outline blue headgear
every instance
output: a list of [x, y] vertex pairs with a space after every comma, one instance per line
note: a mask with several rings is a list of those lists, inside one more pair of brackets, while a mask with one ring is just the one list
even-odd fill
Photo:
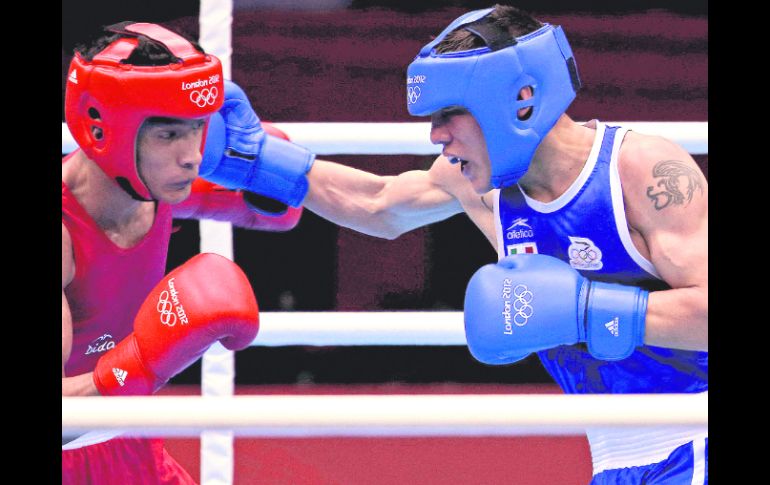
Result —
[[[495, 27], [487, 16], [494, 8], [468, 12], [455, 20], [435, 39], [423, 47], [407, 70], [407, 102], [410, 115], [427, 116], [438, 110], [452, 106], [461, 106], [469, 110], [479, 124], [485, 137], [491, 163], [491, 184], [497, 188], [514, 184], [527, 170], [537, 147], [575, 97], [580, 82], [571, 49], [560, 26], [545, 25], [534, 32], [513, 39], [504, 28]], [[461, 26], [481, 37], [488, 46], [465, 51], [437, 54], [434, 49], [449, 33]], [[533, 95], [530, 99], [518, 100], [518, 94], [525, 86], [533, 86]], [[531, 115], [526, 119], [518, 119], [517, 110], [532, 107]]]

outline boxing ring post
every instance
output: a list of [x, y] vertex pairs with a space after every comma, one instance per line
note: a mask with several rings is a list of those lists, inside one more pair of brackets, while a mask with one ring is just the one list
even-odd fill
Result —
[[[224, 79], [231, 79], [232, 45], [231, 47], [233, 0], [201, 0], [199, 18], [199, 43], [206, 52], [217, 55], [222, 65]], [[229, 430], [210, 430], [200, 433], [200, 485], [229, 485], [233, 484], [234, 464], [233, 432]], [[217, 342], [202, 356], [201, 385], [202, 396], [209, 398], [230, 396], [234, 395], [235, 361], [234, 352], [227, 349]], [[210, 220], [201, 220], [199, 224], [200, 238], [200, 252], [217, 253], [234, 261], [232, 227], [230, 223]]]

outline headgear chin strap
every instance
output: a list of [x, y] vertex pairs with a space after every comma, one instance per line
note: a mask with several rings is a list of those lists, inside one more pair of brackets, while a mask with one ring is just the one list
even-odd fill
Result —
[[[79, 147], [110, 177], [136, 199], [151, 200], [151, 194], [139, 177], [136, 162], [136, 144], [139, 128], [148, 117], [191, 118], [207, 117], [219, 110], [223, 102], [224, 84], [220, 61], [214, 56], [201, 53], [188, 41], [181, 36], [156, 24], [134, 23], [112, 31], [130, 36], [117, 39], [89, 61], [76, 52], [70, 66], [65, 99], [65, 114], [67, 125]], [[154, 66], [140, 66], [123, 63], [138, 45], [138, 35], [163, 44], [179, 60], [168, 65]]]
[[[572, 52], [561, 27], [547, 24], [533, 32], [514, 39], [504, 30], [493, 25], [487, 16], [494, 8], [469, 12], [455, 20], [430, 43], [424, 46], [407, 69], [407, 106], [411, 115], [427, 116], [441, 109], [453, 106], [462, 106], [469, 110], [481, 127], [489, 153], [491, 164], [491, 184], [496, 188], [512, 185], [526, 172], [537, 147], [575, 97], [580, 82]], [[434, 48], [451, 32], [462, 27], [478, 35], [486, 42], [488, 46], [465, 51], [438, 54]], [[533, 87], [533, 96], [525, 100], [517, 99], [521, 89], [528, 86]], [[531, 107], [531, 114], [525, 119], [518, 119], [517, 110]]]

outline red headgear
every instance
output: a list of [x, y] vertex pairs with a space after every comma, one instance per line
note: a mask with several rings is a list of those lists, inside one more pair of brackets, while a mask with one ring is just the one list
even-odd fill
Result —
[[[77, 52], [71, 62], [65, 98], [65, 118], [73, 137], [85, 154], [132, 196], [147, 200], [151, 198], [149, 191], [139, 177], [136, 164], [136, 139], [141, 124], [149, 117], [198, 118], [210, 115], [218, 111], [222, 105], [224, 96], [224, 84], [221, 64], [215, 56], [203, 54], [181, 36], [156, 24], [134, 23], [112, 31], [132, 36], [117, 39], [88, 62]], [[143, 36], [164, 45], [179, 60], [171, 64], [159, 66], [139, 66], [123, 63], [138, 45], [138, 36]], [[101, 128], [101, 134], [94, 135], [93, 127]]]

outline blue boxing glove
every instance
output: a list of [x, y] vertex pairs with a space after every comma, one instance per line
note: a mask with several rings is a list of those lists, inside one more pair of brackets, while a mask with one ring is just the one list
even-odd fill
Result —
[[307, 174], [315, 159], [315, 154], [304, 148], [280, 138], [266, 133], [243, 90], [231, 81], [225, 80], [225, 100], [221, 110], [210, 117], [203, 156], [199, 174], [202, 178], [232, 190], [245, 190], [275, 199], [293, 207], [299, 207], [308, 190]]
[[559, 346], [586, 342], [592, 357], [604, 360], [619, 360], [628, 357], [643, 341], [648, 292], [640, 288], [589, 280], [559, 259], [547, 255], [528, 254], [508, 256], [497, 263], [483, 266], [472, 277], [466, 289], [464, 315], [467, 344], [473, 357], [486, 364], [509, 364], [525, 358], [531, 353]]

